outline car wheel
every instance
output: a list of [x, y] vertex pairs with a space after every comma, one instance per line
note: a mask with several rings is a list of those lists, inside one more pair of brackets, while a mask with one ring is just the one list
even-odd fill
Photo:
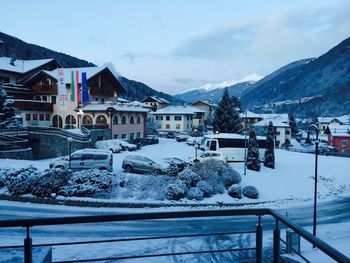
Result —
[[99, 170], [108, 170], [104, 167], [100, 167]]
[[125, 165], [125, 171], [129, 173], [133, 172], [131, 171], [133, 170], [131, 165], [127, 165], [126, 167]]
[[200, 160], [196, 159], [192, 161], [195, 163], [199, 163], [199, 161]]

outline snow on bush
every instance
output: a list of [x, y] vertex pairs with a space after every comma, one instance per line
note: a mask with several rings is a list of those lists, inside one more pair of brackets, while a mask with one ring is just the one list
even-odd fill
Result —
[[251, 199], [258, 199], [259, 197], [259, 193], [257, 188], [253, 186], [247, 186], [242, 189], [243, 196], [244, 196]]
[[237, 185], [239, 184], [235, 184], [231, 186], [230, 186], [228, 190], [228, 195], [232, 196], [230, 197], [241, 199], [242, 197], [242, 190], [241, 186]]
[[204, 196], [204, 193], [199, 189], [201, 188], [195, 187], [191, 187], [187, 192], [186, 197], [187, 199], [192, 200], [200, 201], [203, 200]]
[[228, 164], [226, 164], [221, 161], [220, 161], [212, 159], [210, 160], [208, 160], [202, 163], [198, 163], [188, 168], [195, 172], [197, 172], [200, 176], [202, 180], [207, 181], [212, 178], [217, 174], [217, 175], [221, 175], [224, 166], [228, 166]]
[[154, 175], [123, 174], [119, 175], [116, 175], [117, 183], [114, 185], [113, 194], [116, 197], [120, 197], [124, 199], [130, 198], [140, 200], [164, 200], [165, 198], [166, 190], [168, 185], [174, 183], [176, 179], [174, 177]]
[[68, 183], [69, 179], [72, 175], [72, 174], [71, 170], [55, 169], [48, 169], [43, 171], [43, 173], [36, 176], [31, 180], [31, 193], [36, 196], [43, 197], [50, 197], [52, 193], [58, 193], [60, 189]]
[[40, 175], [38, 169], [32, 166], [27, 166], [29, 167], [21, 168], [22, 169], [12, 171], [6, 175], [7, 187], [9, 192], [13, 195], [17, 195], [30, 194], [32, 190], [32, 180], [36, 177]]
[[196, 186], [199, 181], [201, 181], [201, 178], [198, 173], [188, 169], [187, 169], [179, 173], [178, 178], [185, 183], [188, 187], [192, 187]]
[[213, 187], [207, 182], [205, 181], [201, 181], [197, 183], [197, 187], [203, 192], [203, 196], [205, 197], [209, 197], [213, 195], [214, 193]]
[[241, 182], [241, 175], [230, 166], [228, 165], [223, 168], [222, 173], [223, 182], [225, 187], [229, 187], [235, 184], [237, 184]]
[[113, 174], [107, 171], [94, 169], [80, 171], [73, 173], [73, 174], [67, 183], [67, 185], [62, 188], [59, 192], [60, 195], [67, 196], [90, 197], [94, 196], [98, 193], [105, 192], [112, 188], [113, 178], [114, 178]]
[[180, 180], [178, 180], [174, 183], [167, 186], [165, 195], [168, 200], [175, 200], [177, 201], [185, 197], [188, 190], [186, 183]]
[[0, 168], [0, 188], [4, 187], [5, 185], [6, 187], [7, 181], [6, 176], [10, 173], [14, 171], [12, 168]]

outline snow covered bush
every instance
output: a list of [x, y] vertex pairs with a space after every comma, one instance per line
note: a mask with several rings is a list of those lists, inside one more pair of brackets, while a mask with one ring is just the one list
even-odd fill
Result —
[[186, 198], [190, 200], [195, 200], [199, 201], [203, 200], [204, 194], [200, 189], [201, 188], [196, 187], [192, 187], [187, 191]]
[[22, 168], [18, 170], [15, 170], [7, 174], [6, 177], [8, 191], [13, 195], [17, 195], [30, 194], [32, 190], [32, 180], [40, 175], [38, 169], [32, 166], [27, 166], [29, 167]]
[[8, 174], [13, 172], [13, 169], [11, 168], [0, 168], [0, 188], [1, 188], [7, 185], [7, 182], [6, 177]]
[[242, 190], [241, 186], [237, 185], [239, 184], [235, 184], [231, 186], [230, 186], [228, 190], [228, 195], [232, 196], [230, 197], [241, 199], [242, 197]]
[[55, 169], [48, 169], [44, 171], [43, 172], [43, 173], [35, 177], [31, 180], [31, 193], [36, 196], [43, 197], [50, 197], [52, 193], [58, 193], [61, 188], [67, 184], [72, 174], [71, 170]]
[[186, 183], [180, 180], [178, 180], [174, 183], [167, 186], [165, 195], [168, 200], [175, 200], [177, 201], [185, 197], [188, 190]]
[[188, 169], [187, 169], [183, 171], [178, 175], [178, 178], [185, 183], [188, 187], [192, 187], [196, 186], [196, 185], [201, 179], [201, 178], [198, 173]]
[[258, 199], [259, 197], [259, 193], [257, 188], [253, 186], [247, 186], [242, 189], [243, 196], [244, 196], [251, 199]]
[[175, 177], [164, 176], [154, 175], [146, 175], [124, 174], [116, 175], [117, 181], [114, 187], [112, 195], [125, 199], [129, 198], [141, 200], [148, 200], [146, 199], [155, 200], [163, 200], [166, 198], [165, 196], [168, 185], [174, 183], [176, 179]]
[[221, 161], [220, 161], [212, 159], [210, 160], [204, 161], [206, 162], [196, 164], [189, 168], [190, 169], [195, 172], [197, 172], [200, 176], [202, 180], [207, 181], [215, 176], [215, 174], [221, 175], [222, 173], [223, 168], [229, 164], [226, 164]]
[[223, 168], [222, 173], [223, 182], [225, 187], [229, 187], [235, 184], [237, 184], [241, 182], [241, 175], [230, 166], [228, 165]]
[[201, 181], [197, 183], [197, 187], [203, 192], [203, 196], [205, 197], [209, 197], [214, 194], [214, 190], [213, 188], [208, 182], [204, 181]]
[[114, 176], [110, 172], [93, 169], [89, 169], [91, 170], [86, 170], [73, 173], [73, 174], [65, 187], [62, 188], [59, 192], [60, 195], [68, 196], [91, 197], [96, 195], [97, 193], [109, 191], [112, 187], [113, 180]]

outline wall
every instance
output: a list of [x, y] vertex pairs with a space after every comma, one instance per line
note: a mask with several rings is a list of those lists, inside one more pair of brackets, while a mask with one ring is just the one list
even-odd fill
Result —
[[0, 159], [12, 159], [29, 160], [33, 160], [33, 156], [31, 147], [26, 149], [10, 151], [0, 151]]

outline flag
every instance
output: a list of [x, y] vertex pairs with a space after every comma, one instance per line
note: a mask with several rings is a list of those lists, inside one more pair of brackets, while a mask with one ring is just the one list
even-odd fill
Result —
[[58, 94], [60, 110], [64, 111], [65, 109], [66, 111], [67, 103], [67, 99], [68, 101], [67, 95], [65, 78], [64, 73], [64, 69], [60, 68], [58, 70], [57, 86], [58, 84]]
[[72, 71], [71, 74], [71, 93], [70, 97], [71, 101], [75, 101], [75, 82], [74, 75], [74, 71]]
[[82, 75], [82, 103], [90, 102], [89, 101], [88, 85], [87, 83], [87, 76], [86, 72], [83, 72]]
[[79, 105], [81, 102], [80, 90], [79, 85], [79, 71], [76, 71], [76, 85], [77, 101]]

